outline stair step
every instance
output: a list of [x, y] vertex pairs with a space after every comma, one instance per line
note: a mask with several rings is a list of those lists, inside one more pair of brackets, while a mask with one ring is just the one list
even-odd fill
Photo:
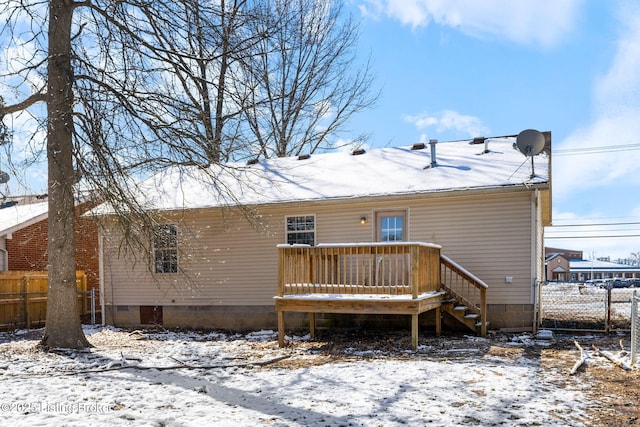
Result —
[[463, 317], [466, 319], [476, 319], [480, 317], [480, 315], [475, 313], [469, 313], [471, 314], [467, 314]]
[[467, 307], [465, 306], [456, 306], [452, 309], [455, 311], [466, 311], [467, 309]]

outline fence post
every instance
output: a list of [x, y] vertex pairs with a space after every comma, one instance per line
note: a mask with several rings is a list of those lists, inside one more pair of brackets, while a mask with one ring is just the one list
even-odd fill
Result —
[[90, 292], [90, 299], [91, 319], [91, 324], [95, 326], [96, 321], [95, 316], [96, 316], [95, 299], [95, 288], [92, 288]]
[[637, 338], [638, 330], [637, 319], [638, 301], [637, 290], [634, 290], [632, 297], [631, 320], [631, 352], [630, 356], [631, 360], [631, 365], [634, 366], [638, 349], [637, 350], [637, 346], [638, 336]]
[[609, 287], [607, 287], [607, 294], [606, 309], [605, 326], [605, 330], [606, 332], [610, 332], [611, 324], [611, 309], [612, 293], [612, 289]]

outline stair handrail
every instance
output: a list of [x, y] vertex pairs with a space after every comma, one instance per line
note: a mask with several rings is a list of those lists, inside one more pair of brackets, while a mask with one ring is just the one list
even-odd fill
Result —
[[453, 272], [460, 276], [469, 283], [473, 285], [480, 293], [480, 301], [478, 302], [470, 300], [467, 295], [463, 295], [463, 292], [457, 292], [446, 283], [446, 274], [441, 274], [442, 287], [473, 307], [473, 309], [480, 311], [480, 318], [481, 336], [486, 336], [487, 328], [487, 299], [486, 295], [488, 286], [484, 281], [473, 274], [456, 262], [447, 256], [441, 253], [440, 257], [441, 263], [445, 268], [449, 268]]

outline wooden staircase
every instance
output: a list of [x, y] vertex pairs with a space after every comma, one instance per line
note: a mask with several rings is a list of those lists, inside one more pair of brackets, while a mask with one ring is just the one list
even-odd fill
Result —
[[460, 304], [453, 298], [444, 301], [441, 308], [451, 316], [472, 331], [478, 332], [481, 325], [481, 314], [477, 312], [478, 310]]
[[486, 336], [488, 323], [486, 320], [487, 304], [486, 294], [488, 287], [486, 283], [469, 272], [452, 260], [444, 255], [441, 255], [441, 269], [440, 273], [441, 287], [443, 291], [447, 292], [448, 298], [443, 301], [441, 308], [444, 311], [474, 332], [479, 332], [481, 336]]

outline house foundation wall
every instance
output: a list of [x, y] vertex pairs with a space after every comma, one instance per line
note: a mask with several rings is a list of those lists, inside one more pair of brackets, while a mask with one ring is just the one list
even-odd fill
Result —
[[488, 304], [487, 309], [487, 319], [489, 322], [489, 330], [529, 331], [533, 330], [535, 308], [533, 304]]
[[[155, 322], [145, 315], [145, 308], [137, 305], [122, 305], [116, 306], [106, 305], [105, 310], [105, 319], [107, 324], [119, 327], [133, 327], [148, 326], [157, 323], [167, 328], [220, 329], [232, 331], [242, 331], [268, 329], [277, 329], [277, 316], [274, 306], [159, 306], [155, 309], [159, 314], [160, 322]], [[410, 316], [318, 313], [316, 317], [316, 328], [321, 329], [352, 329], [356, 328], [387, 329], [410, 329], [411, 323]], [[533, 304], [489, 304], [488, 309], [489, 330], [500, 330], [524, 331], [533, 329], [534, 309]], [[286, 312], [285, 323], [287, 330], [298, 329], [308, 329], [308, 314]], [[435, 309], [419, 315], [420, 328], [427, 331], [435, 326]], [[443, 330], [458, 331], [469, 331], [456, 321], [443, 316]]]

